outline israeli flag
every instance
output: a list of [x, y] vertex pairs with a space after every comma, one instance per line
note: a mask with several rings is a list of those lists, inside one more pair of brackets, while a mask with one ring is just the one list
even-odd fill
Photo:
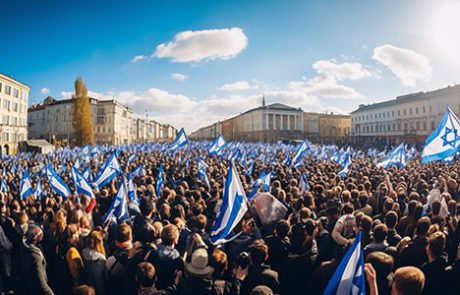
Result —
[[30, 181], [29, 175], [29, 171], [27, 170], [25, 170], [22, 176], [21, 183], [21, 193], [20, 191], [21, 200], [24, 200], [29, 196], [33, 194], [33, 188]]
[[135, 187], [133, 181], [133, 177], [132, 173], [128, 173], [127, 180], [128, 178], [127, 190], [128, 188], [128, 196], [131, 202], [139, 203], [138, 200]]
[[404, 168], [407, 160], [406, 149], [403, 143], [402, 143], [397, 147], [381, 162], [377, 164], [377, 167], [381, 167], [388, 168], [393, 165], [394, 165], [400, 168]]
[[310, 149], [310, 147], [308, 141], [305, 139], [302, 143], [298, 148], [296, 152], [294, 157], [292, 158], [291, 165], [295, 165], [301, 158], [306, 151]]
[[258, 192], [259, 186], [260, 188], [261, 184], [265, 192], [270, 190], [271, 183], [271, 179], [272, 173], [266, 174], [266, 172], [267, 171], [263, 170], [258, 179], [254, 182], [252, 186], [252, 190], [248, 195], [248, 200], [251, 200]]
[[204, 179], [204, 180], [208, 187], [210, 187], [209, 181], [206, 170], [207, 166], [203, 159], [200, 158], [197, 160], [198, 164], [198, 174], [200, 178]]
[[352, 161], [351, 154], [347, 152], [347, 154], [344, 158], [341, 164], [341, 168], [342, 170], [337, 174], [343, 178], [345, 178], [350, 170], [351, 170], [352, 166]]
[[128, 159], [127, 164], [128, 165], [130, 165], [131, 162], [135, 160], [137, 156], [136, 155], [134, 152]]
[[125, 182], [124, 180], [120, 182], [120, 186], [117, 193], [114, 198], [108, 210], [103, 218], [103, 224], [114, 218], [120, 223], [130, 218], [128, 209], [127, 196], [127, 191]]
[[249, 166], [246, 172], [245, 173], [246, 175], [251, 176], [253, 172], [254, 165], [254, 161], [252, 159], [249, 164]]
[[121, 168], [119, 163], [113, 152], [101, 169], [96, 177], [94, 183], [99, 189], [109, 182], [120, 173], [121, 173]]
[[241, 220], [248, 209], [247, 198], [236, 169], [232, 163], [229, 168], [227, 176], [222, 204], [220, 208], [220, 211], [217, 216], [214, 224], [211, 230], [210, 239], [211, 243], [215, 245], [225, 243], [229, 241], [228, 236], [235, 227]]
[[361, 243], [362, 232], [359, 232], [356, 237], [352, 245], [342, 259], [335, 272], [329, 282], [323, 294], [326, 295], [341, 294], [364, 295], [365, 293], [364, 259], [364, 255]]
[[173, 151], [178, 149], [181, 147], [185, 146], [189, 141], [187, 137], [183, 128], [182, 128], [178, 134], [175, 140], [169, 149]]
[[145, 176], [146, 174], [146, 172], [144, 166], [140, 164], [141, 165], [139, 165], [132, 171], [132, 175], [135, 176], [139, 175], [140, 176]]
[[310, 184], [309, 186], [308, 178], [305, 172], [303, 173], [302, 174], [299, 183], [299, 187], [301, 191], [302, 195], [305, 192], [310, 190]]
[[3, 167], [1, 184], [1, 188], [0, 188], [3, 193], [7, 193], [8, 189], [5, 178], [6, 178], [6, 169], [7, 168]]
[[71, 195], [71, 192], [68, 186], [64, 181], [55, 171], [51, 165], [52, 164], [49, 164], [47, 170], [47, 175], [48, 181], [51, 187], [60, 195], [66, 198]]
[[210, 147], [209, 149], [209, 153], [210, 155], [214, 155], [219, 154], [226, 144], [226, 142], [220, 133], [219, 135], [214, 141]]
[[460, 122], [450, 107], [447, 107], [447, 111], [442, 118], [436, 130], [432, 132], [425, 142], [425, 146], [422, 153], [422, 163], [427, 163], [432, 161], [441, 160], [445, 158], [449, 157], [459, 151], [460, 147]]
[[89, 183], [78, 170], [73, 167], [72, 168], [72, 175], [73, 177], [76, 190], [77, 193], [80, 194], [88, 196], [90, 198], [95, 198], [91, 185]]
[[159, 172], [156, 185], [156, 191], [157, 197], [160, 197], [161, 193], [161, 189], [163, 185], [164, 180], [163, 179], [163, 167], [161, 163], [160, 162]]
[[37, 182], [37, 185], [35, 190], [34, 193], [36, 199], [41, 199], [44, 194], [43, 190], [42, 189], [40, 178], [39, 178]]
[[87, 180], [91, 182], [92, 182], [92, 175], [90, 167], [86, 168], [83, 172], [83, 177]]

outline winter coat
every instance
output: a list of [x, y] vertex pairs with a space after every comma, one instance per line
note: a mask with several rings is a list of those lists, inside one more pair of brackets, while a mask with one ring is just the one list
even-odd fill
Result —
[[92, 286], [95, 288], [96, 294], [101, 295], [107, 295], [108, 293], [106, 282], [106, 257], [102, 254], [92, 249], [84, 248], [82, 252], [82, 256], [84, 264], [82, 279], [84, 283]]
[[182, 259], [179, 253], [176, 249], [161, 244], [158, 247], [147, 259], [148, 262], [152, 263], [157, 271], [157, 275], [158, 279], [156, 284], [158, 289], [162, 289], [166, 288], [174, 283], [175, 274], [177, 270], [183, 270], [184, 268]]
[[54, 295], [54, 293], [49, 286], [46, 271], [46, 261], [44, 256], [42, 252], [39, 247], [33, 244], [29, 244], [24, 240], [21, 246], [21, 265], [25, 284], [26, 283], [29, 290], [29, 294], [46, 295]]

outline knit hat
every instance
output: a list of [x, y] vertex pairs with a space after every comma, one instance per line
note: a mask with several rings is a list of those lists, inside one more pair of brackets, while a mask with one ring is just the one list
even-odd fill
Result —
[[29, 225], [25, 235], [27, 241], [30, 242], [36, 243], [41, 241], [43, 237], [43, 232], [41, 228], [37, 225], [33, 223]]
[[186, 263], [185, 262], [185, 267], [188, 273], [198, 276], [203, 277], [205, 277], [211, 274], [214, 270], [210, 265], [209, 267], [209, 258], [207, 250], [204, 248], [199, 248], [193, 252], [190, 262]]
[[268, 287], [264, 285], [258, 285], [260, 286], [256, 286], [251, 292], [250, 295], [272, 295], [274, 294], [272, 290]]

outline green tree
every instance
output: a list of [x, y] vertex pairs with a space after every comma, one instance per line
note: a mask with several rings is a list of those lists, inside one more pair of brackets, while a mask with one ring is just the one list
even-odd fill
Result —
[[92, 123], [91, 109], [90, 102], [87, 89], [82, 79], [78, 78], [75, 82], [75, 89], [74, 112], [74, 139], [75, 145], [80, 146], [88, 144], [93, 146], [94, 142], [94, 133]]

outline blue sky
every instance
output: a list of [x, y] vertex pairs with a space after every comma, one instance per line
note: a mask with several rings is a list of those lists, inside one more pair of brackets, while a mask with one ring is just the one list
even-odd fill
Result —
[[306, 111], [321, 111], [350, 112], [360, 104], [381, 101], [406, 93], [436, 89], [460, 81], [460, 58], [456, 57], [460, 49], [460, 41], [452, 36], [460, 25], [460, 21], [456, 14], [460, 12], [460, 5], [450, 1], [275, 1], [268, 0], [236, 1], [2, 1], [0, 60], [0, 72], [10, 75], [31, 86], [30, 103], [41, 102], [48, 94], [60, 99], [71, 95], [74, 80], [81, 75], [94, 97], [116, 98], [128, 105], [138, 114], [145, 115], [146, 109], [150, 117], [192, 131], [203, 125], [232, 116], [259, 104], [263, 93], [269, 103], [280, 102], [301, 107]]

